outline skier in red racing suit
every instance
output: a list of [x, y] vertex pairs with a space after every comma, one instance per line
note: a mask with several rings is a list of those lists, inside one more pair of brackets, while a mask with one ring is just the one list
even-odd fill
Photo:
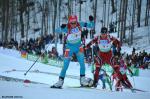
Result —
[[101, 30], [101, 34], [96, 37], [91, 41], [87, 44], [86, 48], [88, 49], [92, 44], [97, 43], [98, 43], [99, 49], [98, 53], [97, 54], [94, 58], [94, 61], [96, 68], [94, 75], [94, 79], [93, 86], [96, 87], [97, 87], [98, 80], [99, 74], [99, 70], [100, 70], [102, 65], [106, 63], [111, 65], [113, 69], [114, 68], [113, 65], [114, 67], [114, 65], [112, 61], [113, 61], [113, 54], [111, 49], [112, 45], [112, 43], [116, 46], [117, 50], [117, 53], [120, 53], [121, 45], [119, 41], [115, 38], [109, 35], [107, 31], [107, 28], [106, 27], [102, 27]]
[[[112, 75], [114, 80], [115, 78], [116, 82], [116, 86], [115, 84], [116, 90], [117, 91], [119, 91], [121, 89], [122, 91], [122, 87], [128, 88], [131, 89], [133, 88], [132, 85], [129, 80], [126, 73], [127, 73], [127, 69], [129, 72], [130, 74], [131, 72], [131, 77], [133, 75], [132, 71], [128, 68], [124, 62], [123, 58], [118, 57], [120, 58], [118, 58], [116, 55], [113, 59], [113, 62], [116, 64], [114, 65], [115, 73], [114, 71]], [[121, 76], [120, 74], [121, 72]]]

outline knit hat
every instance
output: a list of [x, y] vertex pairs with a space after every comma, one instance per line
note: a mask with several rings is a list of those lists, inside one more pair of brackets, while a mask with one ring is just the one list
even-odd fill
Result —
[[73, 22], [77, 22], [77, 16], [76, 15], [73, 15], [69, 16], [68, 22], [70, 23]]

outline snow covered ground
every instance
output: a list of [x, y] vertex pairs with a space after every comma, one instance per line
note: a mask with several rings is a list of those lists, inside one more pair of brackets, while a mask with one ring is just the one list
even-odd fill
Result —
[[[92, 89], [74, 88], [70, 88], [68, 87], [74, 86], [78, 86], [80, 85], [79, 76], [80, 65], [76, 62], [71, 62], [69, 67], [67, 73], [64, 84], [63, 89], [59, 90], [60, 89], [54, 89], [48, 88], [57, 81], [61, 68], [43, 64], [41, 63], [36, 63], [34, 66], [26, 76], [24, 74], [29, 68], [33, 63], [32, 61], [29, 61], [20, 57], [20, 52], [17, 51], [12, 49], [6, 49], [0, 48], [0, 76], [2, 76], [20, 79], [25, 80], [27, 79], [35, 82], [42, 83], [40, 84], [34, 84], [32, 83], [28, 84], [23, 83], [25, 82], [6, 81], [2, 80], [4, 79], [0, 79], [0, 99], [14, 98], [31, 99], [49, 99], [47, 98], [57, 99], [100, 99], [98, 98], [107, 99], [113, 98], [118, 99], [122, 98], [129, 99], [147, 99], [150, 95], [150, 83], [149, 85], [150, 79], [150, 70], [140, 70], [140, 75], [137, 77], [132, 77], [128, 76], [133, 86], [136, 88], [147, 91], [148, 92], [140, 92], [132, 93], [130, 90], [124, 89], [123, 92], [111, 92], [107, 90], [103, 90], [101, 89], [102, 85], [100, 81], [97, 89]], [[140, 52], [143, 48], [148, 52], [150, 52], [150, 46], [148, 46], [147, 33], [148, 27], [144, 27], [136, 30], [135, 34], [137, 35], [136, 37], [138, 42], [134, 41], [134, 45], [129, 47], [127, 45], [123, 45], [122, 50], [122, 52], [131, 53], [133, 46], [138, 50], [136, 52]], [[86, 76], [92, 78], [93, 76], [91, 72], [91, 68], [86, 64]], [[58, 51], [61, 56], [62, 54], [62, 45], [58, 44], [57, 45]], [[50, 44], [48, 49], [51, 50], [52, 46], [54, 46], [54, 44]], [[110, 35], [112, 35], [116, 37], [116, 33], [114, 33]], [[89, 39], [85, 41], [87, 42], [91, 41]], [[106, 84], [107, 88], [109, 87]], [[145, 33], [144, 35], [141, 33]], [[113, 85], [113, 89], [114, 91], [114, 87]]]
[[[67, 74], [63, 88], [64, 89], [58, 90], [60, 89], [54, 89], [48, 88], [57, 81], [61, 68], [51, 66], [42, 64], [40, 63], [36, 63], [29, 73], [25, 76], [24, 75], [24, 74], [33, 63], [32, 61], [28, 61], [20, 57], [20, 52], [13, 50], [9, 50], [0, 48], [0, 76], [4, 76], [9, 77], [25, 80], [26, 79], [36, 82], [43, 83], [41, 84], [31, 84], [33, 83], [26, 84], [22, 82], [8, 81], [4, 81], [0, 78], [0, 99], [9, 99], [13, 98], [24, 99], [118, 99], [122, 98], [127, 99], [148, 99], [149, 96], [150, 98], [150, 70], [140, 70], [140, 76], [138, 77], [129, 77], [130, 80], [133, 86], [136, 88], [144, 90], [149, 92], [139, 92], [133, 93], [129, 90], [123, 90], [123, 92], [111, 92], [107, 90], [101, 90], [101, 82], [97, 89], [69, 88], [67, 87], [72, 86], [79, 86], [79, 71], [80, 67], [78, 63], [74, 62], [71, 62], [67, 72]], [[150, 48], [149, 43], [150, 45], [149, 36], [150, 32], [150, 27], [144, 27], [140, 28], [135, 29], [133, 45], [129, 47], [123, 44], [122, 51], [123, 52], [131, 53], [133, 47], [137, 48], [137, 52], [142, 50], [144, 49], [149, 52], [150, 52]], [[92, 5], [89, 0], [88, 1], [88, 2], [82, 6], [82, 16], [81, 20], [84, 21], [88, 21], [88, 17], [87, 16], [91, 15], [92, 11], [91, 10]], [[100, 30], [101, 24], [100, 20], [102, 19], [102, 10], [98, 10], [97, 18], [96, 22], [96, 32], [97, 34]], [[88, 67], [86, 63], [86, 76], [92, 78], [92, 74], [89, 67]], [[102, 1], [98, 0], [98, 9], [102, 9]], [[33, 33], [34, 34], [29, 34], [29, 37], [34, 37], [34, 38], [40, 35], [40, 33], [35, 34]], [[59, 53], [60, 54], [62, 54], [62, 46], [58, 45]], [[110, 19], [113, 18], [112, 21], [115, 21], [115, 14], [112, 15], [114, 16], [110, 15]], [[17, 35], [20, 41], [20, 37], [19, 32]], [[144, 17], [144, 12], [143, 10], [142, 17]], [[36, 27], [40, 27], [41, 25], [40, 23], [39, 26], [32, 26]], [[77, 11], [79, 7], [75, 7]], [[40, 16], [38, 15], [38, 19], [40, 20]], [[48, 48], [51, 49], [53, 45]], [[128, 25], [131, 22], [127, 22]], [[115, 34], [111, 34], [115, 36], [117, 35]], [[77, 14], [79, 13], [74, 13]], [[114, 91], [114, 86], [113, 89]]]
[[[7, 54], [3, 52], [2, 54], [0, 51], [0, 75], [3, 76], [16, 78], [25, 80], [26, 79], [36, 82], [43, 83], [41, 84], [33, 84], [31, 83], [27, 84], [22, 82], [6, 81], [0, 80], [0, 99], [14, 98], [31, 99], [49, 99], [47, 98], [56, 99], [100, 99], [98, 98], [107, 99], [113, 98], [118, 99], [122, 98], [131, 99], [147, 99], [150, 95], [150, 83], [149, 85], [150, 80], [149, 75], [150, 77], [150, 70], [140, 70], [140, 76], [138, 77], [129, 77], [130, 80], [133, 86], [139, 89], [141, 89], [149, 92], [140, 92], [132, 93], [130, 90], [124, 89], [123, 92], [111, 92], [107, 90], [105, 90], [105, 91], [101, 89], [101, 82], [97, 89], [93, 89], [75, 88], [68, 88], [71, 86], [79, 86], [79, 68], [80, 68], [79, 64], [75, 62], [71, 62], [67, 72], [67, 75], [64, 84], [63, 89], [54, 89], [48, 88], [57, 81], [61, 68], [51, 66], [42, 64], [40, 63], [36, 63], [34, 67], [31, 70], [25, 77], [24, 75], [25, 71], [34, 63], [31, 61], [26, 60], [19, 57], [15, 57], [15, 53], [14, 51], [14, 55]], [[92, 77], [92, 74], [89, 67], [86, 64], [86, 71], [87, 77]], [[114, 86], [113, 89], [114, 91]]]
[[11, 82], [0, 81], [0, 86], [1, 94], [0, 92], [1, 97], [11, 96], [16, 97], [16, 96], [21, 97], [18, 99], [148, 99], [149, 96], [150, 98], [150, 93], [140, 93], [122, 92], [108, 92], [99, 90], [89, 89], [70, 89], [66, 88], [62, 89], [52, 89], [47, 85], [34, 84], [30, 84], [28, 87], [21, 83]]

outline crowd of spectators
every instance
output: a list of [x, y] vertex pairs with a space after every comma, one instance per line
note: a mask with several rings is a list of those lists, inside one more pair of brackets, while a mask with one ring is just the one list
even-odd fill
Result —
[[150, 53], [147, 53], [144, 49], [142, 52], [136, 53], [135, 48], [133, 48], [132, 54], [126, 54], [125, 59], [128, 66], [133, 66], [138, 68], [147, 69], [149, 68], [150, 62]]
[[54, 36], [50, 34], [51, 35], [42, 36], [35, 39], [31, 38], [28, 40], [20, 40], [20, 42], [14, 40], [13, 38], [9, 41], [1, 42], [0, 40], [0, 46], [4, 47], [5, 48], [11, 49], [15, 49], [19, 51], [23, 51], [21, 50], [27, 51], [25, 52], [32, 54], [39, 55], [43, 52], [41, 51], [45, 49], [45, 45], [52, 41], [54, 37]]
[[[20, 41], [20, 42], [13, 40], [15, 39], [10, 39], [10, 41], [0, 42], [0, 47], [11, 49], [15, 49], [19, 51], [25, 51], [30, 54], [39, 55], [41, 55], [42, 51], [45, 51], [45, 45], [49, 43], [49, 42], [53, 43], [56, 42], [52, 39], [54, 39], [54, 36], [51, 34], [43, 36], [42, 36], [35, 39], [31, 38], [30, 39], [25, 41], [23, 40]], [[136, 53], [136, 49], [134, 47], [132, 53], [133, 54], [126, 54], [125, 59], [128, 66], [132, 66], [142, 68], [144, 69], [149, 67], [150, 63], [150, 52], [149, 54], [143, 50], [142, 52]], [[94, 60], [92, 60], [95, 54], [96, 56], [99, 49], [98, 44], [95, 44], [93, 47], [93, 48], [86, 49], [84, 55], [85, 53], [85, 58], [87, 62], [91, 62]], [[57, 51], [55, 47], [54, 48], [53, 46], [51, 50], [44, 53], [45, 54], [50, 58], [54, 59], [59, 57], [59, 53]], [[92, 37], [89, 31], [85, 28], [82, 32], [82, 38], [84, 39], [88, 38], [88, 34], [91, 39]], [[62, 43], [62, 34], [60, 35], [58, 35], [59, 43]], [[72, 56], [72, 61], [77, 61], [77, 59], [75, 55]], [[113, 50], [113, 53], [115, 53], [115, 50]], [[115, 49], [114, 47], [113, 49]]]

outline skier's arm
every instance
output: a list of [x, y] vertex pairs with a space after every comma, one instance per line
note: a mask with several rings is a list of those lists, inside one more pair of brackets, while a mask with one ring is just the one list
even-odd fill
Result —
[[97, 36], [96, 38], [95, 38], [86, 45], [87, 50], [89, 48], [90, 48], [91, 45], [97, 42], [98, 38]]
[[112, 36], [110, 36], [110, 38], [113, 43], [117, 48], [117, 51], [120, 52], [121, 48], [121, 42], [116, 38]]

